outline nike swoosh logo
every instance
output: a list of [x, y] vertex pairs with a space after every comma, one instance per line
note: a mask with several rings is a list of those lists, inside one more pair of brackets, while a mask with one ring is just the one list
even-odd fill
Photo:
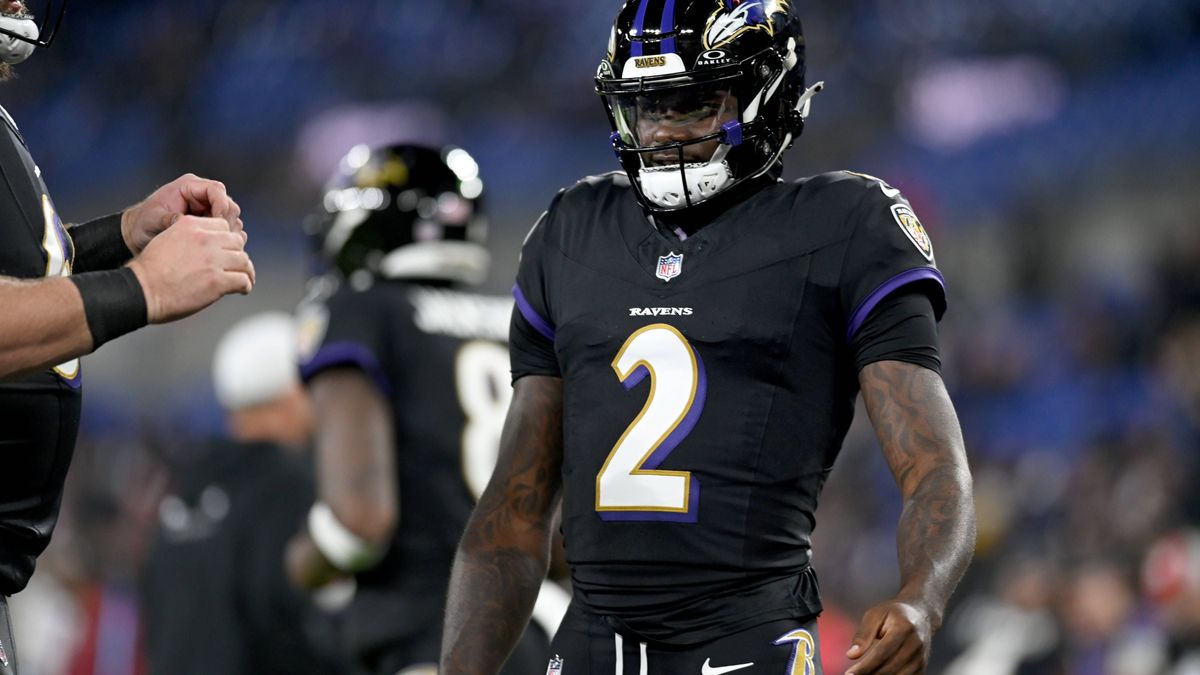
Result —
[[899, 197], [900, 193], [900, 189], [892, 188], [881, 182], [880, 181], [879, 185], [882, 192], [889, 198], [895, 200]]
[[720, 675], [734, 671], [739, 670], [753, 666], [753, 662], [727, 666], [715, 667], [710, 664], [710, 659], [707, 659], [702, 666], [702, 675]]

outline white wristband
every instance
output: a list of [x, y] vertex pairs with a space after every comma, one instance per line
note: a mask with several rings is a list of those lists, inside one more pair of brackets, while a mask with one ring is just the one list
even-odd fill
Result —
[[349, 530], [339, 521], [329, 506], [323, 502], [316, 502], [310, 510], [307, 518], [309, 534], [316, 547], [333, 566], [342, 571], [352, 573], [361, 571], [374, 566], [383, 553], [384, 547], [375, 546]]

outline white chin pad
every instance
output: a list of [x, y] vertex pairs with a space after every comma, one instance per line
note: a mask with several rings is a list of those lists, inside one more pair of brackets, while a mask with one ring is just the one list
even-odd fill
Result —
[[678, 165], [654, 167], [644, 167], [639, 170], [639, 182], [644, 194], [649, 201], [661, 207], [672, 209], [686, 207], [689, 195], [692, 204], [703, 202], [721, 191], [731, 183], [733, 178], [732, 173], [727, 162], [685, 163], [681, 172]]
[[[32, 43], [21, 40], [6, 34], [0, 33], [0, 61], [12, 65], [20, 63], [27, 59], [33, 52], [35, 47]], [[7, 16], [0, 16], [0, 28], [19, 34], [31, 40], [37, 40], [39, 33], [38, 26], [32, 19]]]

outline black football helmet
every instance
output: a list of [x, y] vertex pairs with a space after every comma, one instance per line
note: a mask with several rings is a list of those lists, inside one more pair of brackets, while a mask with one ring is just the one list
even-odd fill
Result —
[[49, 47], [57, 35], [66, 11], [67, 0], [22, 0], [23, 9], [16, 11], [8, 11], [9, 2], [2, 2], [0, 12], [0, 61], [12, 65], [22, 62], [32, 53], [35, 47]]
[[802, 132], [812, 96], [822, 88], [823, 82], [805, 89], [805, 45], [800, 19], [791, 0], [627, 0], [614, 21], [606, 56], [597, 70], [596, 85], [612, 124], [611, 142], [645, 209], [653, 213], [675, 212], [701, 204], [778, 166], [782, 154]]
[[351, 148], [325, 189], [321, 206], [304, 224], [317, 256], [319, 274], [335, 270], [347, 279], [400, 278], [479, 284], [486, 276], [490, 256], [485, 247], [487, 223], [481, 211], [482, 184], [477, 163], [465, 150], [456, 147], [432, 148], [404, 143], [372, 148], [362, 145]]

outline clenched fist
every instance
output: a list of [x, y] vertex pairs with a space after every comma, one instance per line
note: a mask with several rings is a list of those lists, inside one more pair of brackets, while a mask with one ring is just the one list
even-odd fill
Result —
[[126, 245], [134, 255], [140, 254], [154, 237], [162, 233], [182, 216], [191, 215], [224, 219], [234, 233], [242, 231], [241, 208], [228, 194], [225, 185], [218, 181], [202, 178], [189, 173], [161, 187], [140, 203], [126, 209], [122, 215], [122, 234]]
[[916, 605], [894, 599], [871, 608], [866, 613], [846, 655], [855, 662], [847, 671], [847, 675], [916, 675], [925, 673], [930, 653], [931, 638], [937, 627], [928, 613]]
[[255, 282], [254, 266], [244, 248], [246, 239], [245, 232], [232, 230], [229, 221], [223, 218], [190, 216], [184, 215], [175, 218], [162, 233], [150, 240], [141, 254], [129, 263], [145, 293], [149, 323], [165, 323], [188, 316], [205, 308], [224, 296], [232, 293], [249, 294]]

